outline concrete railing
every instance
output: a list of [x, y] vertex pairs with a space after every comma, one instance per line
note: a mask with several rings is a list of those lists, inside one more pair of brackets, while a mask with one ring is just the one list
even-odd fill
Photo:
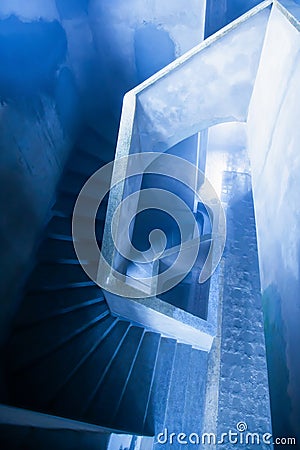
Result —
[[[107, 283], [113, 282], [113, 270], [121, 270], [126, 283], [126, 264], [117, 251], [111, 235], [112, 217], [117, 225], [117, 241], [123, 242], [129, 231], [122, 226], [126, 221], [126, 215], [134, 215], [138, 205], [138, 195], [127, 202], [126, 209], [118, 208], [121, 202], [132, 193], [140, 190], [143, 173], [133, 179], [129, 177], [129, 167], [124, 158], [132, 155], [156, 152], [158, 156], [179, 142], [216, 124], [233, 121], [246, 122], [249, 104], [253, 90], [272, 2], [268, 0], [262, 3], [194, 48], [125, 95], [124, 99], [111, 188], [108, 206], [102, 251], [105, 258], [113, 269]], [[106, 292], [106, 296], [112, 312], [129, 318], [161, 333], [205, 350], [209, 350], [216, 331], [216, 309], [219, 285], [218, 271], [211, 278], [207, 320], [201, 319], [162, 301], [155, 296], [135, 299], [126, 298]]]

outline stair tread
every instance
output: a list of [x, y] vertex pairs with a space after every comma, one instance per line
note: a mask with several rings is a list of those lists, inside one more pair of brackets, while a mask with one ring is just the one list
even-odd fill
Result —
[[66, 308], [79, 305], [93, 299], [100, 299], [104, 297], [101, 288], [94, 284], [93, 286], [83, 288], [79, 288], [76, 290], [49, 292], [45, 292], [40, 294], [28, 293], [21, 304], [16, 317], [16, 323], [29, 322], [36, 319], [46, 317], [56, 311]]
[[108, 161], [112, 160], [114, 156], [115, 144], [113, 141], [109, 141], [106, 137], [101, 135], [91, 128], [82, 135], [77, 144], [78, 148], [85, 153], [95, 156], [101, 160]]
[[190, 433], [195, 432], [195, 430], [202, 430], [203, 418], [205, 402], [205, 396], [207, 373], [208, 353], [196, 349], [192, 349], [191, 358], [189, 369], [189, 377], [184, 410], [183, 428], [187, 434]]
[[68, 341], [64, 346], [60, 346], [45, 358], [40, 359], [37, 363], [25, 370], [16, 374], [15, 379], [15, 384], [18, 390], [18, 385], [22, 386], [21, 392], [18, 393], [18, 399], [24, 399], [32, 408], [45, 409], [51, 403], [57, 394], [67, 382], [72, 373], [76, 370], [95, 346], [99, 344], [101, 338], [117, 319], [108, 314], [104, 319], [96, 323], [91, 327], [87, 328], [83, 333], [76, 335], [73, 339]]
[[188, 369], [191, 355], [192, 347], [189, 345], [177, 343], [174, 362], [174, 369], [172, 374], [170, 388], [168, 398], [164, 427], [174, 432], [182, 432], [183, 412], [188, 381]]
[[108, 369], [106, 374], [88, 400], [86, 415], [87, 419], [92, 422], [96, 420], [109, 426], [117, 411], [120, 396], [124, 388], [125, 383], [127, 383], [130, 377], [140, 347], [142, 343], [142, 339], [144, 331], [143, 327], [131, 326], [119, 350]]
[[[57, 214], [66, 217], [72, 217], [75, 205], [79, 193], [79, 191], [77, 195], [73, 193], [67, 192], [59, 192], [55, 203], [53, 207], [53, 211]], [[99, 199], [95, 194], [95, 197], [89, 197], [85, 196], [85, 200], [84, 209], [81, 210], [81, 217], [91, 217], [91, 211], [94, 211], [98, 204]], [[107, 195], [102, 201], [98, 209], [97, 217], [103, 219], [105, 218], [105, 212], [107, 205], [108, 200]]]
[[[54, 234], [66, 236], [72, 236], [72, 218], [54, 214], [47, 225], [45, 234], [48, 235]], [[104, 223], [104, 219], [99, 217], [97, 217], [95, 222], [95, 228], [99, 227], [103, 227]], [[83, 217], [81, 218], [83, 225], [85, 220], [87, 222], [91, 219]]]
[[[89, 300], [79, 302], [68, 305], [61, 305], [57, 304], [52, 300], [51, 304], [46, 305], [41, 302], [37, 305], [33, 306], [32, 304], [30, 307], [28, 302], [22, 308], [18, 314], [17, 320], [15, 325], [18, 329], [34, 325], [40, 322], [48, 320], [57, 316], [64, 315], [79, 309], [81, 309], [97, 304], [102, 303], [106, 303], [103, 294], [101, 294]], [[31, 314], [28, 310], [32, 308], [33, 312]]]
[[90, 282], [90, 278], [86, 273], [81, 266], [65, 264], [58, 264], [54, 262], [42, 262], [37, 265], [29, 279], [28, 284], [28, 289], [33, 290], [50, 287], [50, 289], [63, 284], [75, 283], [84, 282]]
[[[54, 262], [52, 263], [62, 264], [64, 260], [68, 264], [79, 264], [78, 258], [75, 249], [73, 241], [71, 236], [66, 239], [62, 239], [56, 236], [51, 236], [46, 238], [41, 245], [38, 251], [37, 257], [40, 262], [49, 263]], [[95, 243], [90, 239], [80, 239], [80, 243], [84, 243], [86, 249], [89, 250], [93, 256], [95, 252]], [[98, 249], [100, 244], [98, 242]], [[88, 261], [82, 261], [86, 263]]]
[[96, 155], [83, 150], [78, 147], [74, 149], [74, 153], [67, 167], [72, 170], [76, 170], [81, 171], [82, 174], [90, 175], [99, 169], [107, 162]]
[[[129, 328], [129, 322], [121, 320], [119, 320], [108, 335], [105, 338], [84, 361], [84, 362], [72, 376], [71, 378], [61, 391], [59, 396], [55, 400], [53, 404], [53, 410], [57, 413], [69, 417], [79, 418], [86, 421], [85, 411], [88, 405], [88, 400], [97, 388], [99, 381], [116, 355], [124, 339]], [[96, 419], [93, 423], [97, 423]]]
[[174, 365], [176, 346], [176, 340], [168, 338], [162, 338], [159, 347], [153, 383], [149, 400], [148, 408], [145, 419], [144, 427], [146, 431], [150, 431], [154, 430], [157, 433], [162, 431], [164, 423], [165, 412], [171, 379], [172, 372]]
[[13, 370], [19, 370], [25, 366], [31, 365], [41, 358], [45, 358], [50, 353], [66, 343], [78, 334], [84, 333], [87, 328], [105, 317], [109, 312], [107, 305], [103, 303], [90, 306], [87, 308], [76, 310], [67, 314], [54, 317], [45, 322], [41, 322], [28, 328], [16, 330], [10, 341], [10, 354], [14, 355], [10, 365]]
[[143, 430], [144, 419], [147, 408], [154, 375], [160, 340], [160, 335], [152, 332], [146, 332], [143, 337], [134, 365], [134, 366], [122, 397], [119, 401], [119, 405], [117, 413], [112, 425], [113, 426], [122, 424], [122, 429], [140, 432]]
[[77, 289], [85, 287], [91, 287], [95, 286], [95, 285], [94, 281], [84, 281], [80, 282], [71, 282], [65, 283], [67, 282], [60, 283], [54, 284], [56, 285], [47, 284], [39, 286], [31, 286], [29, 290], [27, 291], [31, 294], [39, 294], [37, 293], [44, 294], [45, 292], [49, 292], [66, 291], [72, 289]]

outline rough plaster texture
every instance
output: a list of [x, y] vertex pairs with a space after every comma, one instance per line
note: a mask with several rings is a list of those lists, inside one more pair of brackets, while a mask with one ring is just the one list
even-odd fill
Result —
[[[260, 291], [260, 285], [255, 225], [250, 175], [246, 173], [225, 172], [222, 187], [226, 189], [227, 215], [227, 246], [225, 252], [222, 320], [218, 417], [218, 436], [231, 430], [237, 432], [236, 425], [241, 421], [247, 424], [249, 432], [262, 434], [272, 433], [271, 426], [267, 372], [263, 323], [262, 301]], [[261, 443], [252, 447], [256, 449], [273, 448]], [[237, 444], [228, 444], [226, 448], [235, 449]]]

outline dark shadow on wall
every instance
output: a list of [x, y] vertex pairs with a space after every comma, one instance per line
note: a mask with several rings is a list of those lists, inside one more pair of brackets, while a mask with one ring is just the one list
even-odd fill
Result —
[[65, 60], [67, 49], [67, 42], [65, 33], [58, 21], [46, 22], [42, 20], [25, 23], [21, 21], [13, 15], [7, 19], [0, 21], [0, 101], [3, 102], [13, 99], [17, 100], [21, 97], [36, 96], [39, 91], [52, 92], [55, 80], [56, 72], [60, 65]]
[[226, 16], [227, 0], [207, 0], [206, 9], [205, 32], [205, 38], [206, 38], [213, 34], [226, 25]]
[[248, 0], [244, 1], [238, 0], [227, 0], [227, 22], [229, 23], [248, 11], [252, 8], [261, 3], [261, 0]]
[[174, 43], [167, 31], [160, 29], [151, 23], [147, 23], [142, 27], [136, 30], [134, 37], [135, 59], [138, 82], [142, 82], [174, 60], [175, 58], [175, 48]]
[[[23, 22], [13, 15], [0, 22], [0, 94], [1, 110], [0, 133], [0, 318], [0, 348], [9, 330], [13, 315], [18, 306], [18, 300], [23, 284], [33, 262], [33, 251], [54, 193], [55, 185], [60, 174], [72, 141], [78, 129], [78, 96], [72, 74], [68, 68], [60, 68], [66, 59], [67, 49], [67, 42], [64, 30], [57, 21], [49, 22], [43, 21]], [[0, 379], [0, 396], [2, 397], [2, 388]]]
[[56, 6], [61, 18], [64, 19], [70, 19], [75, 18], [83, 14], [87, 14], [88, 10], [89, 2], [89, 0], [56, 0]]
[[57, 76], [55, 87], [55, 101], [57, 114], [64, 132], [75, 139], [82, 129], [83, 119], [82, 107], [76, 85], [74, 75], [68, 67], [63, 67], [60, 71]]
[[[32, 254], [37, 231], [39, 227], [39, 218], [33, 200], [32, 202], [33, 194], [29, 189], [27, 184], [21, 174], [14, 173], [12, 171], [1, 169], [0, 174], [0, 247], [1, 251], [0, 258], [0, 342], [3, 342], [9, 330], [10, 321], [14, 314], [18, 304], [15, 300], [20, 294], [19, 290], [24, 283], [30, 269], [28, 263]], [[1, 379], [2, 371], [0, 365], [0, 399], [3, 400], [3, 384]]]
[[213, 34], [255, 6], [262, 2], [260, 0], [207, 0], [206, 9], [206, 15], [205, 36], [206, 38]]

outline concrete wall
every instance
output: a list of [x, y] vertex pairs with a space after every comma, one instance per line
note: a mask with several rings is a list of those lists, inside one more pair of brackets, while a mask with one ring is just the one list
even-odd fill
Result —
[[2, 2], [0, 9], [0, 135], [0, 197], [1, 209], [0, 232], [0, 246], [1, 250], [0, 267], [1, 278], [0, 283], [1, 312], [0, 319], [0, 342], [4, 339], [13, 313], [18, 292], [32, 263], [32, 251], [54, 195], [55, 187], [70, 149], [77, 123], [77, 106], [78, 100], [72, 74], [66, 65], [67, 47], [65, 32], [59, 23], [47, 9], [46, 3], [44, 18], [37, 3], [32, 3], [31, 8], [23, 11], [23, 5], [19, 5], [20, 18], [10, 14], [17, 12], [17, 3]]
[[[64, 0], [57, 0], [64, 27], [68, 36], [69, 49], [74, 66], [74, 70], [79, 84], [86, 86], [85, 107], [85, 113], [95, 128], [104, 132], [113, 128], [113, 132], [117, 134], [123, 96], [126, 92], [191, 48], [203, 39], [204, 32], [205, 10], [206, 0], [190, 0], [188, 8], [183, 0], [175, 0], [171, 2], [162, 2], [158, 0], [130, 0], [125, 2], [121, 0], [116, 0], [109, 2], [102, 0], [85, 0], [86, 12], [74, 14], [67, 13], [71, 3]], [[62, 11], [61, 4], [66, 5]]]
[[278, 435], [293, 435], [297, 432], [300, 439], [300, 389], [299, 385], [300, 369], [299, 347], [300, 337], [299, 319], [300, 315], [300, 210], [299, 202], [300, 188], [300, 155], [299, 151], [300, 133], [299, 123], [300, 109], [300, 45], [299, 32], [277, 8], [273, 8], [266, 37], [256, 83], [250, 106], [248, 123], [249, 135], [249, 147], [252, 170], [254, 198], [258, 238], [259, 258], [265, 317], [265, 325], [274, 431]]
[[182, 0], [165, 3], [157, 0], [106, 1], [102, 0], [33, 0], [25, 3], [21, 0], [2, 0], [0, 6], [0, 200], [1, 210], [0, 233], [0, 348], [8, 332], [13, 314], [17, 306], [24, 281], [34, 261], [34, 248], [54, 197], [55, 189], [65, 162], [80, 133], [81, 142], [86, 144], [88, 131], [99, 137], [99, 153], [102, 136], [109, 144], [111, 153], [109, 157], [113, 159], [123, 95], [126, 91], [201, 41], [204, 34], [205, 0], [191, 0], [188, 9]]

